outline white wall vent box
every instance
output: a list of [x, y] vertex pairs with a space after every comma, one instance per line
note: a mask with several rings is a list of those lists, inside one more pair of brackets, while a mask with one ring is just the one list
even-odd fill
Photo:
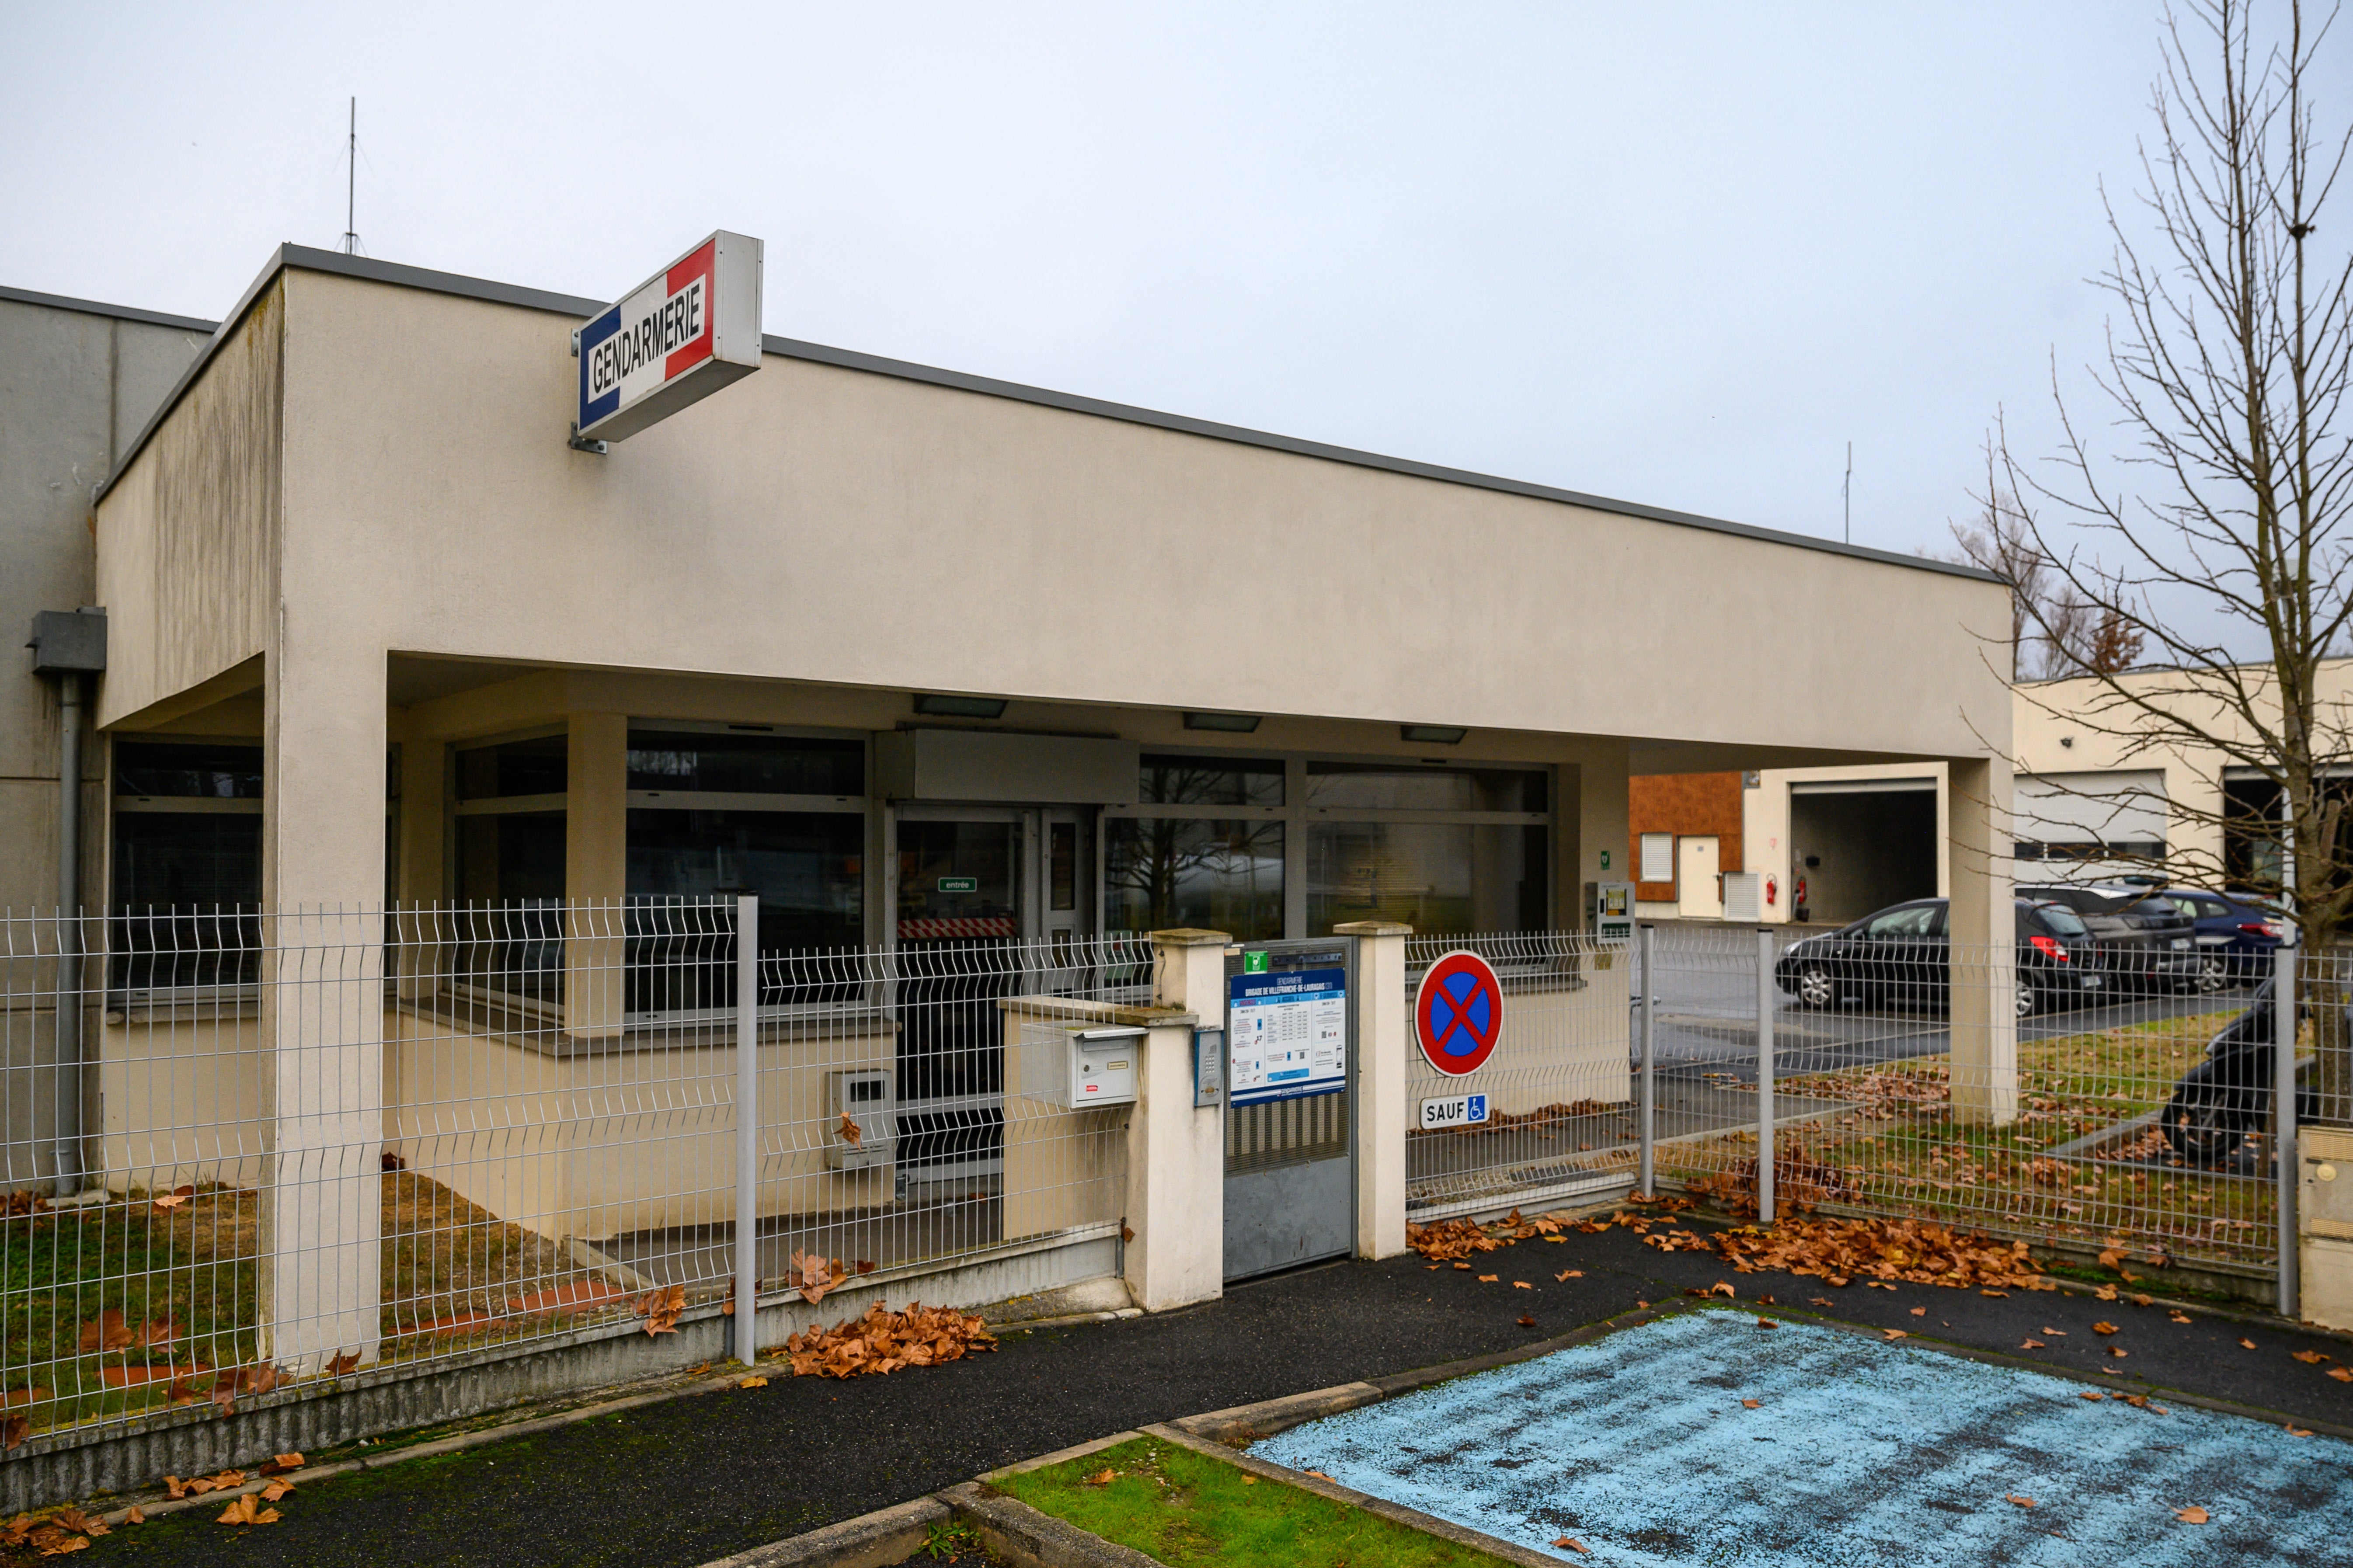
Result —
[[[825, 1076], [826, 1121], [822, 1133], [826, 1168], [835, 1170], [852, 1170], [891, 1165], [895, 1160], [896, 1108], [893, 1069], [886, 1067], [828, 1071]], [[860, 1141], [854, 1144], [842, 1135], [842, 1118], [847, 1111], [860, 1131]]]
[[1021, 1094], [1068, 1110], [1107, 1105], [1131, 1105], [1136, 1102], [1138, 1074], [1146, 1031], [1139, 1026], [1090, 1026], [1039, 1021], [1023, 1023], [1021, 1037]]

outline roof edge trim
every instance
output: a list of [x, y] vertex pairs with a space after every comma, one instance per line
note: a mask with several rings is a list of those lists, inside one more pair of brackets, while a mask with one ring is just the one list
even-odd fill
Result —
[[217, 322], [136, 308], [85, 300], [0, 285], [0, 301], [47, 307], [96, 316], [209, 334], [216, 331]]

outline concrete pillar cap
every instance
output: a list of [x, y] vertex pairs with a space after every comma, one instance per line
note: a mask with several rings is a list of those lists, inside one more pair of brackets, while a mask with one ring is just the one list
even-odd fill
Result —
[[1232, 945], [1234, 939], [1230, 934], [1221, 931], [1191, 928], [1174, 928], [1149, 932], [1150, 938], [1155, 944], [1184, 947]]
[[1364, 921], [1336, 924], [1334, 928], [1334, 934], [1358, 936], [1401, 936], [1413, 934], [1414, 928], [1407, 923], [1381, 921]]

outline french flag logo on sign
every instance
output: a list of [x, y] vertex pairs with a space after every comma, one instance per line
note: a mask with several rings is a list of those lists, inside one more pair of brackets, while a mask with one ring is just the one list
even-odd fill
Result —
[[583, 429], [660, 387], [710, 356], [712, 349], [712, 289], [715, 241], [709, 241], [652, 282], [608, 310], [582, 331], [580, 374]]
[[576, 437], [621, 439], [758, 367], [761, 350], [759, 332], [761, 248], [758, 240], [721, 230], [585, 324], [578, 334]]

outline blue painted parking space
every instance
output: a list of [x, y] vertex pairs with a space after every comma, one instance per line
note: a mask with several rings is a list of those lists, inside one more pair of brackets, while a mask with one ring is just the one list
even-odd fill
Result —
[[[1305, 1425], [1253, 1446], [1254, 1454], [1568, 1560], [1682, 1568], [1855, 1568], [1862, 1564], [2151, 1568], [2182, 1564], [2342, 1564], [2353, 1560], [2353, 1444], [2153, 1398], [2143, 1407], [2083, 1383], [1787, 1319], [1766, 1330], [1753, 1311], [1694, 1310], [1639, 1325], [1575, 1347]], [[1588, 1550], [1553, 1546], [1566, 1535]]]

